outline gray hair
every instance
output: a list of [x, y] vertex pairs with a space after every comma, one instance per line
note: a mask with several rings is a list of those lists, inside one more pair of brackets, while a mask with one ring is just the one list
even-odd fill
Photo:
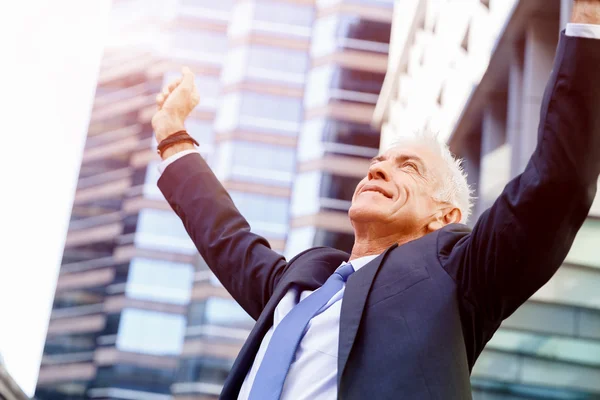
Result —
[[451, 204], [460, 210], [462, 215], [460, 223], [466, 223], [471, 213], [473, 202], [472, 190], [469, 186], [467, 180], [467, 176], [462, 164], [463, 160], [454, 156], [445, 142], [441, 141], [436, 133], [428, 130], [419, 130], [413, 135], [402, 138], [394, 142], [393, 147], [408, 143], [415, 143], [424, 145], [440, 156], [444, 162], [445, 166], [445, 171], [444, 176], [439, 179], [439, 187], [437, 192], [434, 196], [435, 201]]

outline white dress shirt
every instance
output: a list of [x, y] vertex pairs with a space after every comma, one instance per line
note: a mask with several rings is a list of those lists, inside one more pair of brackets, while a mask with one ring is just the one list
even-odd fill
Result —
[[[308, 400], [333, 399], [337, 398], [337, 375], [339, 324], [343, 295], [345, 288], [345, 284], [310, 321], [305, 334], [299, 343], [294, 360], [288, 372], [280, 399]], [[274, 331], [285, 316], [298, 302], [299, 296], [301, 302], [314, 291], [307, 290], [303, 291], [298, 295], [297, 289], [291, 288], [279, 303], [274, 312], [274, 323], [264, 337], [253, 364], [244, 381], [237, 400], [247, 400], [253, 383]], [[351, 262], [355, 272], [378, 256], [372, 255], [356, 259]]]
[[[342, 288], [319, 312], [309, 323], [306, 334], [299, 343], [295, 358], [288, 372], [280, 400], [334, 400], [337, 396], [337, 367], [339, 324], [344, 288]], [[282, 299], [276, 308], [274, 314], [274, 324], [264, 337], [251, 369], [247, 374], [240, 391], [238, 400], [246, 400], [269, 343], [274, 330], [282, 319], [298, 303], [298, 292], [294, 289], [290, 289]], [[567, 36], [574, 36], [587, 38], [600, 39], [600, 25], [567, 23], [565, 32]], [[197, 150], [187, 150], [178, 153], [161, 162], [158, 167], [161, 174], [172, 162], [186, 155], [197, 152]], [[355, 272], [377, 256], [376, 255], [359, 258], [352, 261]], [[313, 292], [313, 291], [303, 291], [300, 295], [300, 302]]]

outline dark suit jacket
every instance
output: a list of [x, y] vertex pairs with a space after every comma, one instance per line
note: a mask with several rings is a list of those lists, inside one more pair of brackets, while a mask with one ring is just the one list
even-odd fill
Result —
[[[509, 183], [492, 207], [481, 216], [472, 231], [464, 225], [453, 224], [402, 246], [393, 246], [350, 277], [347, 284], [341, 311], [338, 368], [339, 399], [471, 399], [469, 375], [476, 359], [499, 325], [552, 276], [563, 261], [592, 204], [600, 168], [600, 40], [567, 37], [562, 35], [558, 48], [555, 63], [543, 100], [538, 145], [524, 172]], [[251, 232], [246, 221], [239, 213], [225, 190], [199, 155], [186, 155], [168, 167], [159, 181], [159, 187], [182, 221], [201, 254], [228, 291], [257, 322], [235, 362], [221, 395], [225, 399], [235, 399], [265, 334], [271, 326], [274, 309], [292, 284], [308, 289], [318, 289], [342, 261], [348, 260], [348, 253], [325, 247], [309, 249], [288, 261], [271, 249], [265, 239]]]

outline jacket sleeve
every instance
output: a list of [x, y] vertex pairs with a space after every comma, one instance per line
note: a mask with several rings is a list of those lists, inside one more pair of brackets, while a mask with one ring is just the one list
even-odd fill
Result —
[[233, 297], [253, 318], [257, 319], [273, 292], [274, 287], [287, 265], [285, 258], [272, 250], [266, 239], [251, 232], [248, 222], [239, 212], [228, 194], [204, 160], [198, 153], [186, 155], [167, 167], [158, 181], [158, 186], [173, 209], [177, 213], [198, 250], [216, 276]]
[[[542, 102], [537, 146], [523, 173], [509, 182], [497, 200], [479, 219], [470, 235], [466, 235], [448, 248], [440, 250], [440, 262], [455, 280], [463, 297], [476, 314], [480, 315], [492, 334], [500, 323], [550, 279], [564, 260], [579, 229], [587, 216], [596, 192], [596, 185], [600, 169], [600, 46], [600, 40], [570, 37], [563, 34], [560, 39], [551, 75]], [[450, 235], [452, 230], [461, 230], [458, 225], [440, 234], [439, 243], [444, 243], [443, 235]]]

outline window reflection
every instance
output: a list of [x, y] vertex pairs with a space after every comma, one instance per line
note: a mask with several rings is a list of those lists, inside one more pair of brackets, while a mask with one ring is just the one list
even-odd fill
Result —
[[221, 0], [217, 1], [211, 0], [181, 0], [182, 5], [199, 7], [211, 9], [215, 9], [219, 10], [228, 11], [231, 9], [235, 2], [234, 0]]
[[320, 196], [323, 198], [336, 199], [340, 200], [351, 201], [356, 187], [360, 181], [360, 178], [340, 176], [329, 173], [323, 173]]
[[[317, 158], [325, 154], [325, 151], [336, 154], [343, 154], [350, 153], [345, 149], [351, 145], [354, 153], [359, 154], [354, 150], [360, 148], [378, 150], [380, 142], [380, 133], [368, 125], [343, 121], [319, 119], [307, 120], [303, 125], [299, 140], [298, 155], [299, 160], [305, 160]], [[335, 144], [345, 145], [336, 150]], [[368, 156], [372, 157], [374, 154], [370, 153]]]
[[147, 209], [142, 209], [138, 215], [137, 228], [134, 241], [136, 247], [190, 254], [196, 253], [195, 247], [178, 216], [171, 211]]
[[252, 31], [257, 32], [274, 33], [289, 36], [299, 36], [308, 37], [310, 34], [310, 26], [313, 20], [313, 7], [307, 5], [295, 4], [290, 2], [272, 1], [261, 1], [259, 2], [239, 2], [234, 7], [230, 24], [230, 34], [234, 36], [245, 35]]
[[188, 326], [209, 325], [225, 326], [226, 327], [250, 329], [254, 326], [254, 321], [243, 309], [239, 304], [232, 299], [226, 298], [210, 297], [204, 301], [190, 304], [188, 318]]
[[326, 172], [314, 171], [299, 173], [296, 178], [292, 195], [291, 212], [294, 217], [305, 215], [315, 214], [321, 210], [330, 211], [348, 211], [356, 186], [360, 182], [360, 178], [342, 176]]
[[322, 106], [333, 100], [356, 102], [371, 104], [375, 104], [386, 74], [345, 68], [333, 65], [325, 65], [312, 69], [309, 75], [304, 101], [305, 106], [310, 107]]
[[302, 115], [302, 100], [297, 98], [246, 92], [228, 94], [224, 96], [215, 120], [215, 130], [220, 131], [227, 131], [238, 129], [260, 130], [262, 132], [270, 132], [288, 135], [296, 135]]
[[103, 302], [104, 296], [101, 290], [94, 291], [92, 290], [73, 290], [75, 291], [61, 292], [57, 293], [54, 299], [53, 310], [58, 310], [58, 309], [82, 306], [96, 304]]
[[219, 385], [223, 384], [233, 364], [232, 360], [208, 357], [200, 357], [196, 358], [181, 359], [177, 377], [177, 381], [182, 382], [195, 382]]
[[226, 83], [232, 83], [244, 80], [264, 82], [280, 82], [298, 85], [304, 83], [304, 76], [308, 63], [308, 55], [305, 51], [301, 51], [261, 45], [252, 45], [232, 49], [228, 54], [226, 62], [223, 69], [222, 78]]
[[217, 154], [219, 161], [218, 176], [222, 179], [233, 179], [252, 182], [283, 186], [289, 186], [292, 180], [295, 166], [295, 149], [254, 142], [250, 142], [234, 141], [221, 144], [218, 149]]
[[325, 246], [330, 247], [344, 251], [350, 253], [352, 249], [354, 242], [354, 235], [347, 233], [333, 232], [325, 230], [320, 229], [316, 231], [315, 237], [314, 246]]
[[121, 389], [127, 389], [148, 392], [170, 394], [170, 386], [175, 381], [176, 373], [176, 369], [172, 368], [166, 369], [147, 367], [119, 363], [111, 366], [98, 367], [94, 386], [101, 388], [104, 387], [117, 387]]
[[185, 318], [181, 315], [144, 310], [134, 309], [124, 309], [122, 313], [117, 336], [116, 346], [119, 350], [149, 354], [160, 355], [177, 355], [181, 352], [185, 330], [186, 322]]
[[95, 331], [94, 333], [65, 335], [55, 336], [48, 336], [45, 343], [44, 352], [45, 355], [56, 355], [81, 352], [94, 351], [96, 346], [96, 340], [97, 334]]
[[226, 50], [228, 42], [227, 36], [223, 33], [196, 30], [177, 27], [171, 37], [171, 46], [176, 54], [184, 53], [192, 58], [209, 61], [220, 62], [222, 59]]
[[368, 20], [356, 15], [331, 15], [317, 20], [314, 25], [311, 46], [311, 53], [315, 56], [319, 56], [343, 49], [348, 49], [381, 53], [387, 53], [389, 48], [389, 42], [391, 30], [391, 23]]
[[254, 18], [258, 21], [269, 21], [287, 25], [310, 26], [313, 19], [313, 7], [297, 4], [278, 1], [262, 1], [255, 3], [255, 11]]
[[587, 266], [600, 268], [600, 250], [599, 246], [600, 242], [600, 220], [588, 218], [581, 227], [578, 233], [566, 259], [567, 262]]
[[127, 297], [184, 305], [188, 303], [190, 298], [194, 275], [194, 273], [192, 265], [160, 260], [155, 260], [139, 258], [134, 258], [129, 267], [129, 272], [126, 285], [126, 293]]
[[316, 228], [308, 226], [304, 227], [298, 228], [292, 228], [289, 233], [286, 241], [285, 256], [287, 260], [289, 260], [301, 252], [314, 246], [314, 240], [316, 232]]
[[186, 129], [188, 133], [198, 141], [201, 147], [212, 144], [214, 139], [213, 131], [212, 126], [212, 121], [203, 121], [191, 118], [186, 121]]
[[242, 215], [248, 220], [253, 232], [269, 237], [278, 238], [284, 236], [287, 229], [288, 217], [288, 201], [286, 198], [236, 191], [230, 191], [229, 193], [234, 203]]
[[597, 341], [587, 340], [580, 338], [575, 338], [552, 336], [506, 329], [499, 329], [487, 344], [488, 348], [500, 350], [508, 352], [516, 352], [533, 356], [547, 358], [569, 362], [600, 366], [600, 345]]
[[378, 95], [381, 89], [385, 77], [385, 73], [382, 73], [346, 68], [335, 65], [323, 65], [312, 69], [309, 73], [307, 91], [316, 92], [318, 88], [340, 89], [346, 91], [351, 91]]
[[308, 172], [297, 173], [294, 183], [291, 202], [291, 212], [293, 217], [304, 215], [316, 214], [319, 210], [319, 197], [321, 181], [321, 173], [318, 171], [310, 171]]

